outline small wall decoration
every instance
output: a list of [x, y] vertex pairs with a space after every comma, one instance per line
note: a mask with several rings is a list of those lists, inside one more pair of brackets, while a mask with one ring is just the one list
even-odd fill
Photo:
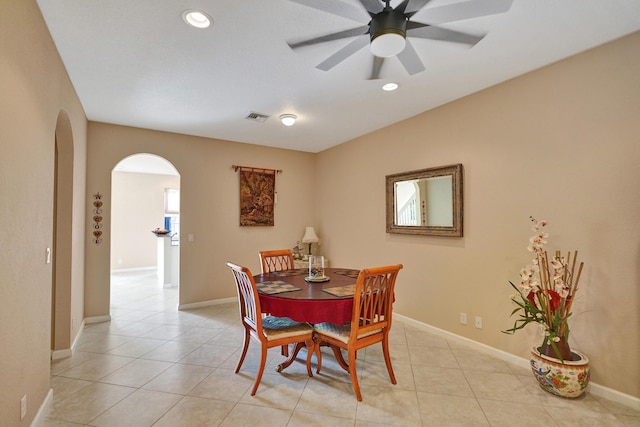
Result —
[[275, 191], [275, 175], [282, 172], [281, 170], [267, 169], [232, 165], [235, 171], [240, 171], [240, 226], [274, 226], [274, 206], [276, 202], [277, 193]]
[[98, 246], [102, 241], [102, 223], [101, 225], [103, 219], [102, 214], [103, 210], [102, 209], [103, 204], [102, 197], [103, 197], [99, 192], [94, 194], [93, 195], [93, 228], [92, 232], [93, 236], [93, 242]]

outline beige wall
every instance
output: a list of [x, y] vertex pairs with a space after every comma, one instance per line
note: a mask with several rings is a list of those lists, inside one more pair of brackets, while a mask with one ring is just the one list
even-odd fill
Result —
[[[65, 188], [61, 197], [65, 207], [65, 222], [72, 224], [67, 233], [58, 237], [61, 241], [59, 246], [67, 249], [66, 282], [57, 284], [64, 292], [68, 315], [61, 332], [68, 342], [76, 334], [84, 315], [82, 307], [85, 233], [84, 210], [86, 142], [86, 118], [34, 0], [9, 1], [0, 0], [0, 215], [0, 302], [0, 410], [0, 425], [29, 425], [50, 389], [51, 311], [52, 289], [52, 264], [45, 264], [45, 249], [53, 247], [54, 163], [56, 129], [59, 115], [66, 126], [59, 136], [65, 139], [61, 154], [67, 160], [64, 173], [66, 184], [72, 183], [73, 188]], [[27, 416], [20, 421], [20, 399], [27, 394]]]
[[[118, 162], [127, 156], [141, 152], [155, 154], [165, 158], [175, 166], [181, 177], [180, 305], [190, 304], [235, 296], [234, 284], [225, 262], [233, 261], [247, 266], [258, 273], [260, 266], [257, 251], [276, 248], [292, 248], [301, 237], [306, 225], [315, 225], [314, 194], [310, 190], [315, 188], [315, 156], [309, 153], [271, 148], [91, 122], [89, 128], [87, 194], [98, 192], [105, 193], [104, 244], [87, 246], [86, 261], [87, 273], [85, 311], [87, 317], [109, 315], [109, 273], [111, 218], [106, 214], [111, 208], [111, 171]], [[275, 227], [239, 227], [239, 178], [231, 165], [243, 165], [284, 170], [276, 178], [277, 203], [275, 209]], [[188, 234], [193, 234], [193, 242], [187, 239]]]
[[[640, 183], [640, 32], [629, 37], [566, 60], [320, 153], [316, 165], [319, 188], [317, 211], [327, 254], [340, 265], [355, 267], [402, 262], [405, 266], [398, 278], [396, 310], [405, 316], [525, 358], [531, 346], [541, 341], [536, 328], [512, 337], [499, 332], [512, 324], [509, 280], [518, 281], [520, 268], [532, 258], [526, 248], [530, 230], [529, 215], [548, 220], [551, 246], [566, 251], [578, 249], [585, 264], [578, 296], [573, 309], [571, 344], [591, 357], [593, 382], [640, 398], [639, 242]], [[464, 238], [391, 235], [385, 233], [385, 174], [455, 163], [464, 164]], [[483, 330], [458, 324], [460, 312], [484, 318]]]
[[180, 176], [143, 173], [122, 172], [114, 171], [112, 175], [111, 244], [111, 270], [150, 267], [157, 266], [157, 255], [158, 237], [151, 233], [152, 229], [164, 227], [164, 192], [166, 188], [180, 189]]

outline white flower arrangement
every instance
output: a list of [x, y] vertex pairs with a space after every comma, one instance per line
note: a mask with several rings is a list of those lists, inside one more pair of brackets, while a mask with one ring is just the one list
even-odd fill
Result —
[[550, 347], [557, 358], [571, 360], [571, 352], [568, 344], [569, 332], [568, 320], [571, 315], [571, 306], [578, 288], [579, 281], [583, 266], [581, 261], [576, 274], [577, 251], [562, 256], [558, 250], [550, 260], [545, 249], [549, 235], [545, 232], [546, 220], [539, 221], [534, 218], [529, 217], [534, 224], [532, 229], [535, 233], [529, 240], [528, 250], [534, 253], [535, 257], [530, 264], [524, 267], [520, 272], [521, 279], [519, 287], [510, 282], [518, 294], [510, 298], [518, 306], [512, 311], [511, 316], [519, 312], [519, 317], [514, 323], [513, 327], [502, 332], [512, 334], [533, 322], [539, 324], [544, 334], [543, 342], [541, 348]]

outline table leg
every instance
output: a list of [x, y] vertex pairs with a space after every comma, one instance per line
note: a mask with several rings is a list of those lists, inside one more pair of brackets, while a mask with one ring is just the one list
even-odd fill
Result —
[[[300, 342], [296, 343], [292, 351], [289, 352], [289, 357], [282, 363], [277, 366], [276, 371], [280, 372], [292, 364], [295, 360], [299, 352], [302, 348], [306, 346], [309, 353], [313, 353], [314, 351], [315, 345], [314, 341], [311, 339], [304, 342]], [[307, 371], [309, 376], [311, 377], [313, 376], [311, 370], [310, 365], [311, 364], [307, 363]], [[306, 358], [309, 362], [310, 357]]]
[[335, 356], [336, 360], [341, 367], [346, 371], [349, 372], [349, 366], [342, 356], [341, 350], [340, 348], [336, 346], [330, 345], [331, 349], [332, 349]]
[[341, 349], [337, 346], [331, 344], [327, 342], [321, 341], [314, 339], [316, 348], [317, 360], [318, 361], [317, 372], [319, 372], [321, 368], [321, 363], [320, 346], [327, 346], [331, 348], [338, 363], [345, 371], [349, 372], [349, 366], [342, 356]]

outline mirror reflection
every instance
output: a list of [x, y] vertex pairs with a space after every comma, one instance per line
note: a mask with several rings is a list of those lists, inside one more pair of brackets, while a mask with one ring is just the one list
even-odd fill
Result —
[[453, 206], [451, 202], [453, 195], [453, 176], [442, 176], [432, 178], [401, 181], [395, 183], [395, 224], [403, 226], [453, 226]]
[[394, 233], [457, 236], [462, 236], [462, 164], [420, 170], [396, 174], [387, 176], [387, 232]]

